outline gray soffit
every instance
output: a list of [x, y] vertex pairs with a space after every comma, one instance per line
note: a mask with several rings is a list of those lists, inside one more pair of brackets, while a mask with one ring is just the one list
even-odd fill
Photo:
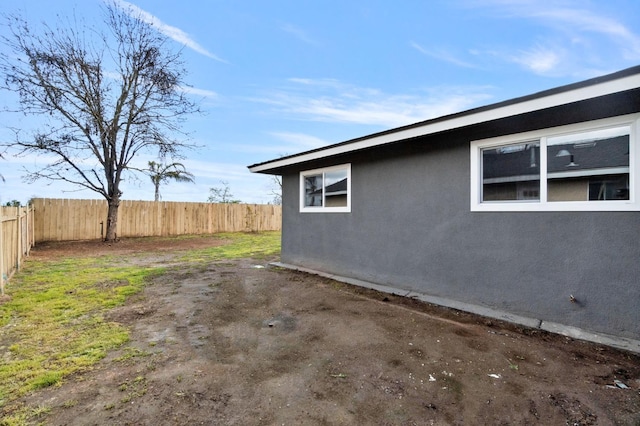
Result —
[[279, 169], [310, 161], [318, 160], [334, 156], [414, 138], [429, 135], [495, 120], [546, 109], [630, 90], [640, 87], [640, 65], [611, 74], [505, 101], [408, 125], [293, 155], [252, 165], [248, 167], [251, 172], [264, 173], [275, 173]]

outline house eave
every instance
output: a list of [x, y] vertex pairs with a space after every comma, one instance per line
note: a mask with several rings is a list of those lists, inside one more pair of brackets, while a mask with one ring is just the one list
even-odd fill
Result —
[[358, 138], [321, 148], [249, 166], [250, 172], [271, 174], [280, 169], [298, 164], [344, 154], [400, 141], [457, 129], [486, 122], [510, 117], [626, 91], [640, 87], [640, 65], [608, 75], [514, 99], [469, 110]]

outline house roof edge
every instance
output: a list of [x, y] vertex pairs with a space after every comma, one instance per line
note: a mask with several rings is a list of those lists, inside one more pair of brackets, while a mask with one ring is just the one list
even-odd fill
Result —
[[358, 150], [449, 130], [493, 120], [602, 96], [640, 87], [640, 65], [613, 73], [519, 97], [399, 127], [311, 150], [248, 166], [250, 171], [256, 173], [271, 173], [276, 169]]

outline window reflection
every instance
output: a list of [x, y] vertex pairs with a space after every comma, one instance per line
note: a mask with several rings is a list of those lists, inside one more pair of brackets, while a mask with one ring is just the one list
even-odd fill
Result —
[[629, 127], [620, 127], [550, 138], [547, 143], [547, 173], [548, 201], [580, 201], [629, 200]]
[[540, 145], [538, 141], [529, 142], [484, 149], [482, 151], [482, 201], [504, 201], [527, 200], [540, 200], [540, 166], [539, 161]]
[[334, 171], [325, 173], [324, 194], [327, 207], [347, 207], [347, 198], [348, 178], [346, 169]]
[[322, 174], [317, 174], [319, 175], [304, 176], [305, 192], [304, 207], [318, 206], [322, 206]]

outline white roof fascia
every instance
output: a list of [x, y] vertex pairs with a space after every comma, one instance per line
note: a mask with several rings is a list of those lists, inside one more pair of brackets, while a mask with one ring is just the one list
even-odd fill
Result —
[[457, 128], [545, 109], [607, 95], [640, 87], [640, 73], [621, 78], [566, 91], [507, 105], [452, 117], [453, 118], [434, 121], [428, 121], [423, 125], [376, 135], [357, 141], [330, 146], [326, 148], [270, 162], [260, 164], [250, 167], [250, 172], [259, 172], [287, 166], [368, 148]]

